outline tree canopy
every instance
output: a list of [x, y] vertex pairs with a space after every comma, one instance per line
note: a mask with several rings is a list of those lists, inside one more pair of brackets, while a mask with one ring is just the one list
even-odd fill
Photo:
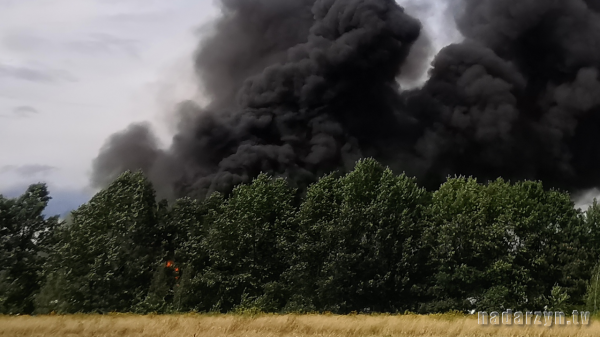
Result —
[[479, 181], [466, 177], [451, 177], [434, 192], [422, 188], [415, 179], [392, 171], [371, 159], [364, 159], [349, 174], [334, 173], [324, 176], [305, 190], [293, 189], [286, 180], [261, 174], [249, 184], [237, 186], [230, 195], [213, 194], [205, 200], [186, 198], [169, 201], [156, 199], [154, 188], [141, 172], [126, 172], [70, 215], [69, 222], [41, 215], [51, 197], [43, 184], [32, 185], [20, 198], [10, 199], [0, 196], [0, 313], [149, 312], [223, 312], [251, 310], [273, 312], [423, 312], [552, 308], [564, 310], [600, 307], [598, 260], [600, 251], [600, 206], [595, 202], [585, 213], [575, 208], [568, 193], [545, 189], [542, 182]]

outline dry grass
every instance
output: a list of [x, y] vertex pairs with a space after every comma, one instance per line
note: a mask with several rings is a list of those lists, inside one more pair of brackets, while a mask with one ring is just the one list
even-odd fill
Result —
[[0, 316], [0, 336], [18, 337], [23, 336], [63, 337], [86, 336], [104, 337], [113, 336], [135, 337], [139, 336], [150, 337], [166, 336], [189, 337], [248, 336], [293, 336], [297, 337], [320, 336], [336, 337], [341, 336], [382, 336], [479, 337], [497, 337], [554, 336], [567, 337], [600, 336], [600, 324], [594, 324], [594, 317], [589, 326], [579, 328], [562, 326], [549, 328], [534, 326], [519, 327], [515, 326], [487, 327], [478, 326], [476, 319], [469, 317], [445, 316], [426, 316], [408, 315], [404, 316], [368, 315], [339, 316], [333, 315], [264, 315], [255, 317], [227, 315], [214, 316], [204, 315], [158, 315], [154, 316], [118, 315], [71, 315], [69, 316], [42, 316], [34, 317], [26, 316], [16, 317]]

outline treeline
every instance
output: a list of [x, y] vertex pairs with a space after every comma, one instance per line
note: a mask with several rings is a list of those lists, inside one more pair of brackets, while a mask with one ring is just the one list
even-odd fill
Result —
[[183, 198], [174, 202], [156, 201], [154, 188], [142, 173], [127, 172], [75, 211], [66, 221], [41, 216], [50, 198], [44, 184], [32, 185], [20, 199], [0, 199], [0, 313], [151, 312], [219, 312], [242, 311], [287, 312], [430, 312], [512, 309], [589, 309], [598, 302], [597, 266], [600, 249], [600, 208], [595, 202], [586, 213], [575, 209], [568, 193], [544, 189], [541, 182], [507, 182], [501, 179], [484, 184], [470, 178], [450, 178], [436, 191], [426, 191], [412, 178], [394, 174], [371, 159], [359, 161], [353, 172], [344, 175], [332, 174], [322, 178], [302, 193], [290, 187], [286, 181], [262, 175], [248, 185], [238, 186], [228, 197], [217, 193], [204, 201]]

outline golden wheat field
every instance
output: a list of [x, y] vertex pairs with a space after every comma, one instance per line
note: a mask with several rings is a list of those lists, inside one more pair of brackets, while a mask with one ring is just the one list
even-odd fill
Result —
[[384, 315], [354, 315], [348, 316], [326, 315], [264, 315], [258, 316], [212, 315], [155, 315], [141, 316], [140, 315], [79, 315], [57, 316], [22, 316], [16, 317], [0, 316], [0, 336], [18, 337], [23, 336], [65, 337], [85, 336], [106, 337], [112, 336], [133, 337], [145, 337], [174, 336], [181, 337], [288, 336], [300, 337], [317, 336], [330, 337], [345, 336], [406, 336], [430, 336], [499, 337], [552, 336], [567, 337], [600, 336], [600, 324], [594, 324], [593, 318], [588, 326], [582, 327], [560, 326], [551, 328], [535, 326], [515, 326], [485, 327], [477, 325], [477, 318], [452, 316]]

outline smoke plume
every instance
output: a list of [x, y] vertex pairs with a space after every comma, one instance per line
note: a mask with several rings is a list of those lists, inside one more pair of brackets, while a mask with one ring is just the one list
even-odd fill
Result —
[[286, 177], [300, 188], [332, 170], [349, 170], [360, 157], [373, 157], [396, 170], [417, 176], [426, 186], [436, 186], [450, 174], [472, 175], [484, 179], [541, 179], [549, 185], [572, 190], [600, 186], [600, 147], [594, 143], [600, 133], [600, 11], [600, 0], [456, 0], [451, 2], [464, 41], [442, 49], [433, 61], [428, 80], [420, 89], [402, 90], [402, 71], [409, 80], [415, 79], [429, 48], [420, 23], [392, 0], [220, 0], [223, 14], [215, 25], [213, 33], [202, 40], [195, 56], [197, 75], [211, 103], [202, 107], [190, 101], [181, 103], [176, 116], [179, 126], [170, 149], [160, 149], [148, 126], [140, 123], [110, 137], [94, 162], [92, 184], [101, 187], [126, 169], [142, 169], [156, 185], [159, 193], [173, 197], [189, 195], [201, 198], [214, 191], [227, 191], [263, 172]]

